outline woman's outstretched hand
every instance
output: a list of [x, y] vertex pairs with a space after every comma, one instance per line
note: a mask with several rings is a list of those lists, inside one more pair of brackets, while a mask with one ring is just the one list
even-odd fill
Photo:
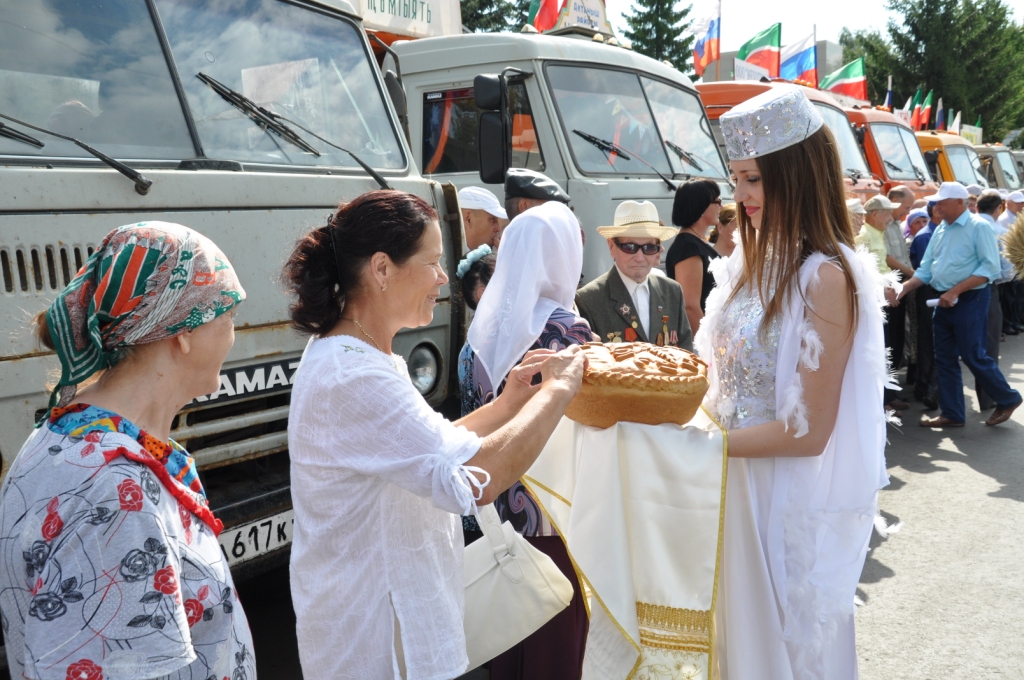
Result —
[[580, 346], [573, 345], [546, 358], [541, 368], [541, 372], [544, 382], [555, 381], [562, 383], [571, 390], [572, 395], [576, 394], [580, 387], [584, 373], [588, 365], [586, 355], [581, 352]]

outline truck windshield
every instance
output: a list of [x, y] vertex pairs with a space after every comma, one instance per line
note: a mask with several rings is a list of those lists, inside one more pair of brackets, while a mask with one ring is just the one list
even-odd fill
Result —
[[958, 145], [948, 145], [944, 149], [953, 172], [955, 180], [964, 184], [977, 184], [983, 187], [989, 186], [976, 151], [968, 146], [956, 144]]
[[[632, 155], [638, 155], [664, 174], [674, 173], [667, 154], [668, 150], [660, 136], [638, 75], [634, 72], [600, 68], [551, 64], [546, 71], [565, 133], [578, 167], [583, 173], [604, 174], [655, 175], [652, 171]], [[598, 138], [609, 140], [631, 154], [628, 160], [613, 151], [603, 151], [572, 131], [578, 130]]]
[[[111, 156], [123, 159], [178, 159], [195, 157], [195, 149], [145, 0], [112, 0], [90, 10], [82, 7], [100, 4], [78, 0], [6, 0], [0, 4], [0, 112], [83, 141]], [[87, 158], [93, 157], [71, 142], [45, 136], [42, 149], [0, 136], [0, 155]]]
[[839, 148], [839, 152], [844, 174], [857, 179], [863, 177], [868, 179], [871, 175], [852, 130], [848, 119], [843, 112], [833, 107], [817, 102], [813, 102], [835, 138]]
[[889, 177], [893, 179], [904, 180], [912, 180], [919, 179], [924, 182], [928, 176], [927, 166], [913, 133], [900, 125], [872, 123], [870, 126], [873, 137]]
[[155, 0], [205, 153], [208, 157], [278, 165], [359, 167], [349, 155], [303, 135], [322, 155], [308, 153], [261, 128], [196, 77], [202, 72], [268, 109], [359, 155], [369, 166], [386, 170], [404, 167], [405, 159], [356, 24], [278, 0], [226, 0], [214, 3], [196, 3], [190, 0]]
[[995, 153], [1006, 184], [1011, 191], [1016, 190], [1021, 188], [1022, 182], [1016, 168], [1014, 160], [1009, 151], [1002, 150]]

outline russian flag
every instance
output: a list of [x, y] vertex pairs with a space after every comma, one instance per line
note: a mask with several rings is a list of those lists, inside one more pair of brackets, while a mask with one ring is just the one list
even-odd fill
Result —
[[716, 9], [713, 13], [697, 21], [694, 26], [695, 41], [693, 54], [694, 68], [697, 75], [701, 76], [708, 65], [720, 58], [720, 9]]
[[812, 87], [817, 88], [818, 82], [817, 73], [815, 32], [813, 32], [803, 39], [784, 48], [781, 52], [780, 76], [785, 79]]

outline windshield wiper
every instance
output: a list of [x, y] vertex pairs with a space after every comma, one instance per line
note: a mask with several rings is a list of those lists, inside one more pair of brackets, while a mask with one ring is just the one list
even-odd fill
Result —
[[260, 128], [268, 132], [272, 132], [306, 152], [318, 157], [321, 155], [319, 151], [310, 145], [292, 130], [278, 120], [279, 116], [269, 111], [243, 95], [229, 88], [206, 74], [199, 72], [196, 77], [207, 85], [226, 101], [247, 116]]
[[856, 180], [862, 179], [865, 175], [857, 169], [853, 168], [846, 168], [844, 172], [852, 178]]
[[[50, 130], [27, 123], [1, 113], [0, 118], [8, 120], [17, 124], [73, 143], [134, 182], [136, 191], [143, 196], [147, 194], [153, 182], [137, 171], [130, 167], [108, 156], [75, 138], [54, 132]], [[43, 144], [34, 139], [41, 149]]]
[[1, 136], [33, 146], [37, 148], [43, 148], [46, 144], [28, 135], [6, 125], [0, 122], [0, 136]]
[[698, 171], [702, 172], [703, 168], [692, 156], [692, 155], [671, 141], [665, 140], [665, 143], [680, 159], [685, 161]]
[[[614, 165], [610, 158], [610, 152], [614, 152], [625, 160], [631, 160], [631, 156], [618, 145], [590, 134], [574, 129], [574, 133], [592, 144], [604, 152], [608, 158], [610, 164]], [[649, 163], [634, 152], [630, 152], [637, 160], [649, 168], [659, 176], [666, 184], [671, 191], [676, 191], [677, 187], [662, 173]]]
[[386, 179], [354, 153], [350, 150], [337, 145], [296, 122], [278, 114], [272, 114], [276, 117], [286, 121], [301, 129], [319, 140], [332, 147], [347, 153], [358, 164], [377, 182], [381, 189], [392, 190], [393, 188], [386, 180]]
[[729, 178], [716, 168], [714, 163], [694, 152], [689, 152], [683, 149], [671, 141], [666, 140], [665, 144], [683, 160], [688, 163], [700, 172], [705, 172], [704, 168], [693, 160], [695, 158], [702, 160], [707, 164], [709, 169], [714, 171], [721, 178], [729, 182]]
[[907, 171], [899, 166], [889, 161], [890, 160], [883, 159], [883, 163], [888, 167], [893, 170], [897, 172], [904, 173]]

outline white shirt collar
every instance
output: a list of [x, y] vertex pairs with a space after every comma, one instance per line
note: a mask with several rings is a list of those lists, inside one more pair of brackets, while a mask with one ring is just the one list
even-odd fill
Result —
[[615, 268], [618, 273], [628, 292], [631, 297], [635, 296], [635, 292], [637, 288], [644, 288], [649, 294], [649, 289], [648, 280], [650, 275], [645, 278], [643, 282], [638, 283], [623, 273], [616, 263]]

